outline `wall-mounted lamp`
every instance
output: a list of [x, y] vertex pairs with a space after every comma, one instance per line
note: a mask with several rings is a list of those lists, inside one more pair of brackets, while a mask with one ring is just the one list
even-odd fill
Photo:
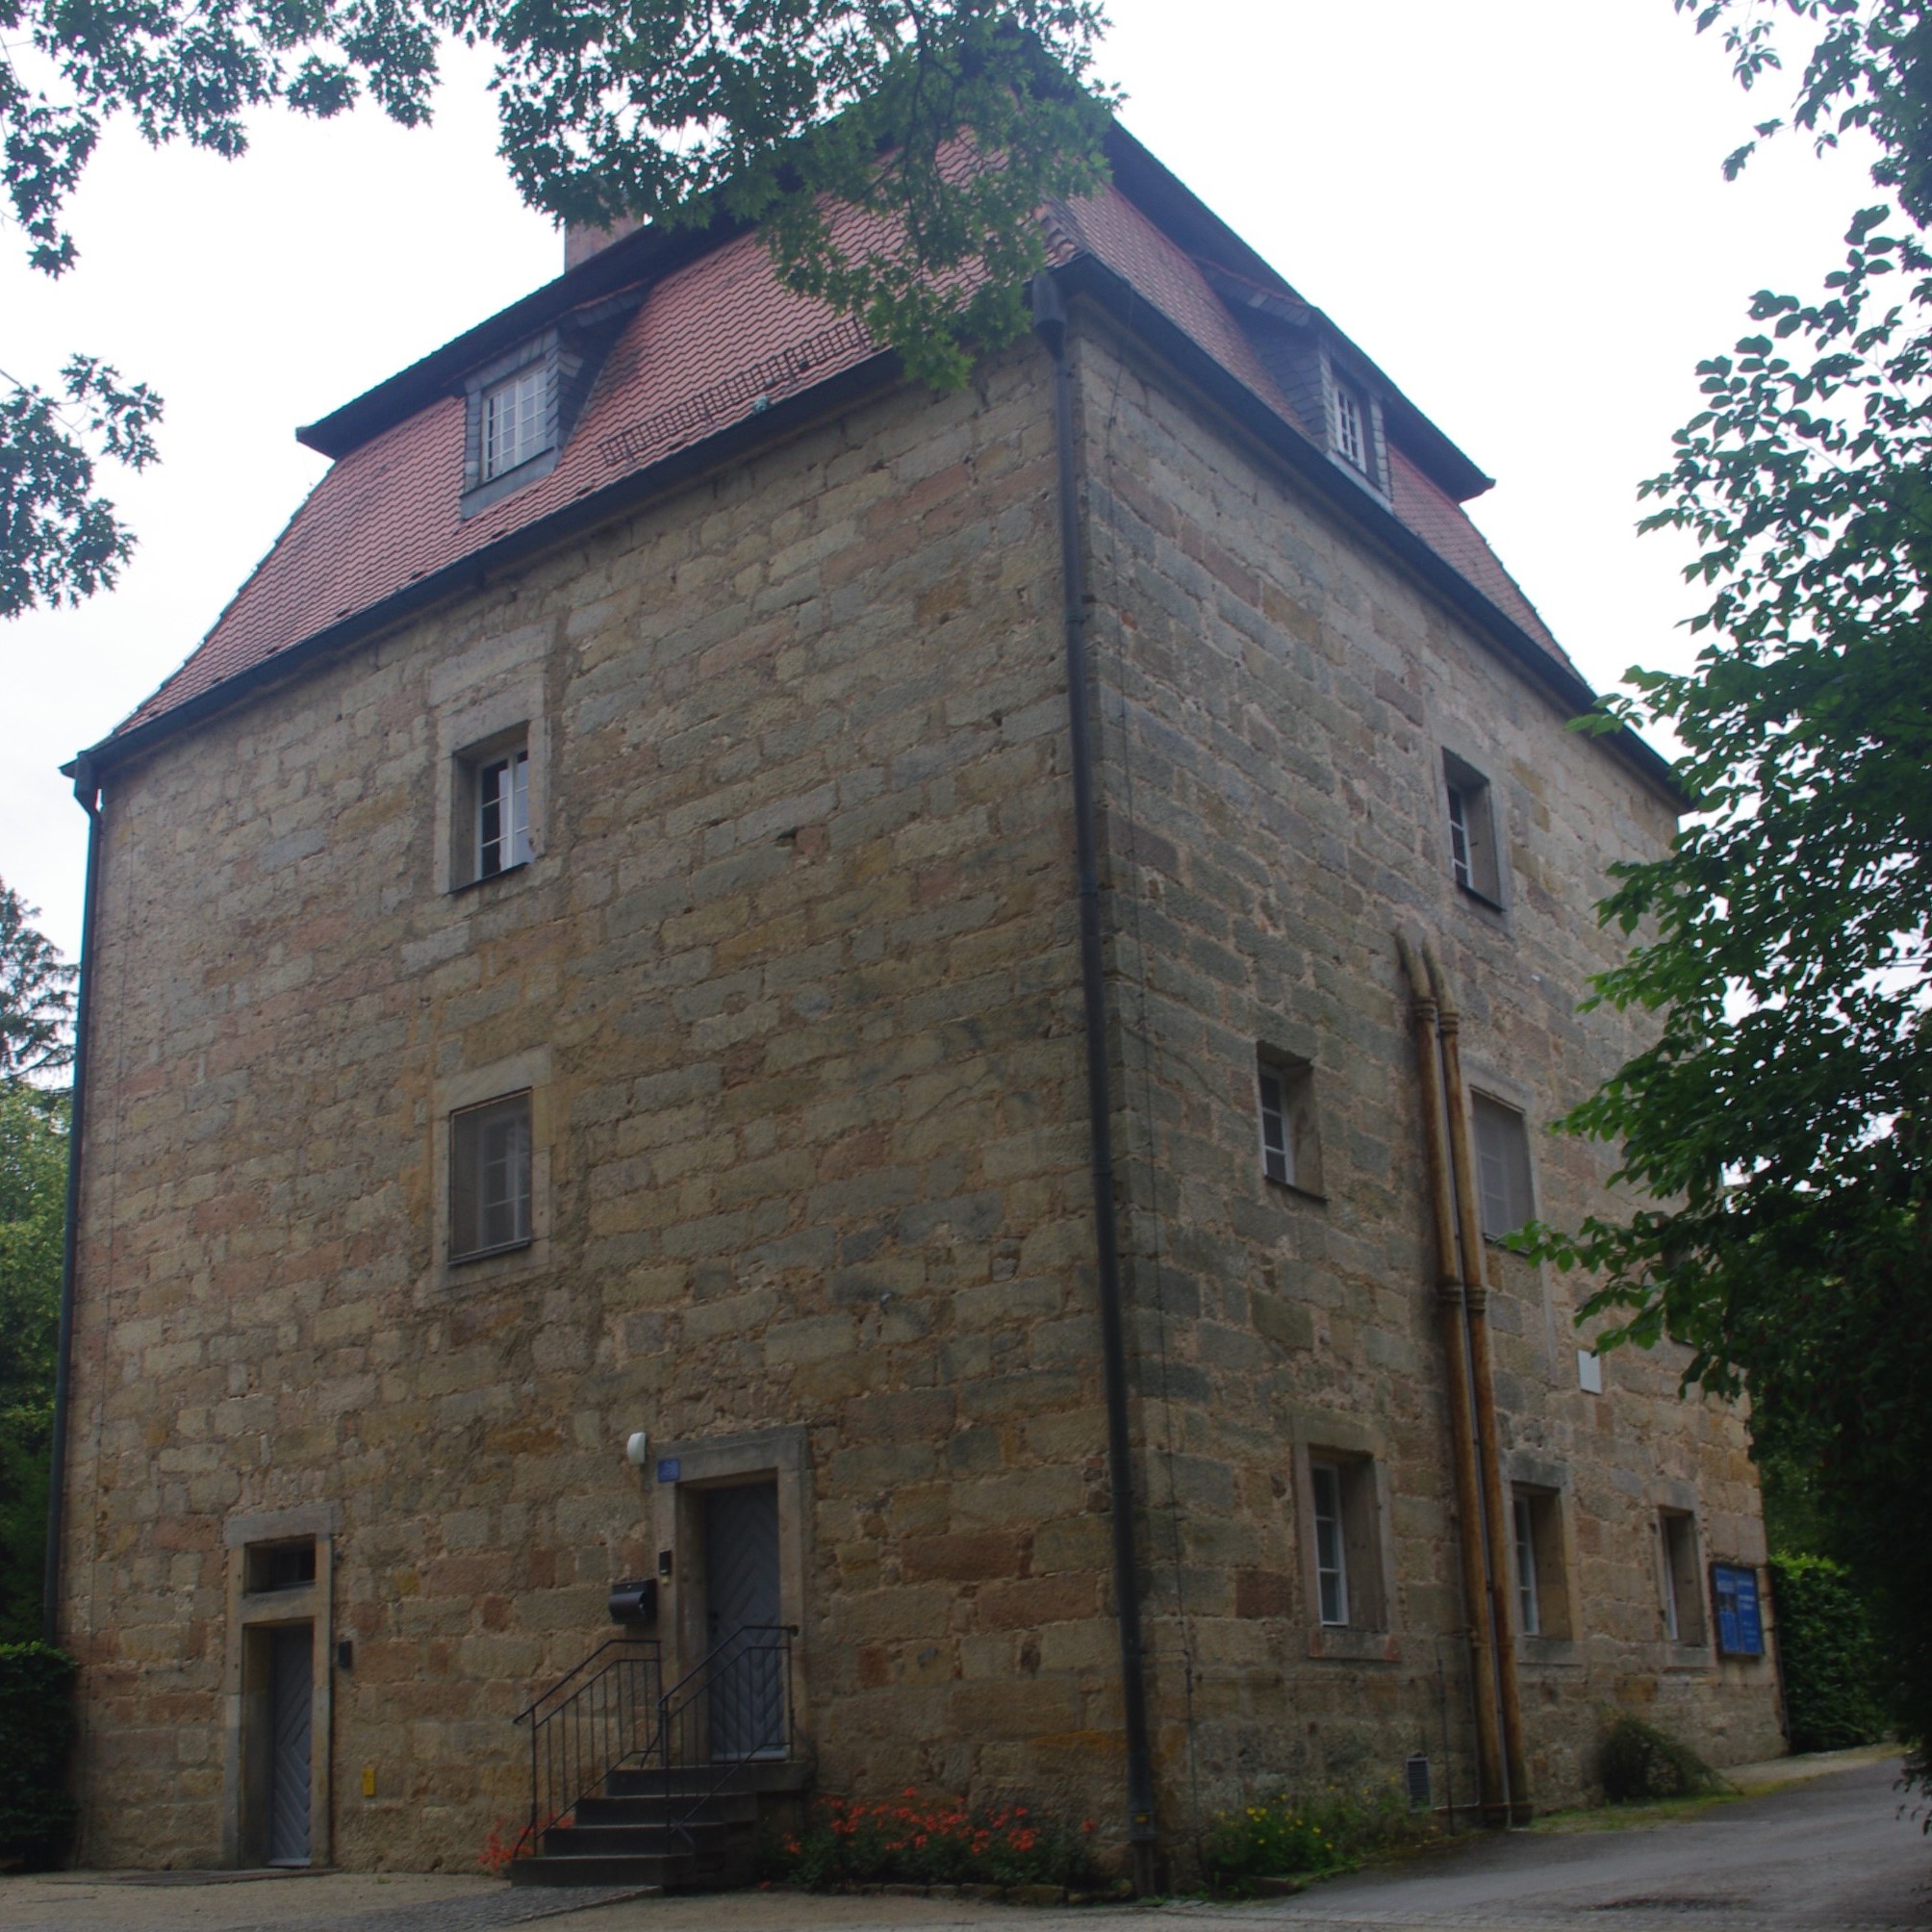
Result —
[[625, 1454], [628, 1461], [634, 1467], [643, 1468], [647, 1462], [648, 1455], [648, 1438], [646, 1431], [638, 1431], [630, 1434], [625, 1445]]

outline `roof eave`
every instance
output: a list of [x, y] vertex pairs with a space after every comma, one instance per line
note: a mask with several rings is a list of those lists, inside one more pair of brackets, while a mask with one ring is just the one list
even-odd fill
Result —
[[[1596, 709], [1598, 695], [1377, 499], [1348, 477], [1304, 435], [1256, 399], [1251, 391], [1180, 327], [1139, 296], [1125, 278], [1091, 255], [1081, 255], [1055, 271], [1066, 295], [1084, 294], [1105, 307], [1117, 324], [1143, 339], [1327, 503], [1396, 554], [1501, 655], [1578, 718]], [[1600, 742], [1681, 812], [1693, 805], [1666, 759], [1627, 727], [1618, 727]]]

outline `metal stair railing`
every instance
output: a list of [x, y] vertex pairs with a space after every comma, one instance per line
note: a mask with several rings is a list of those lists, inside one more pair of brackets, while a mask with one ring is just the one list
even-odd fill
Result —
[[531, 1815], [515, 1849], [518, 1856], [586, 1798], [599, 1793], [610, 1774], [629, 1763], [647, 1763], [660, 1754], [664, 1699], [660, 1643], [656, 1639], [611, 1638], [521, 1711], [514, 1721], [530, 1726]]
[[790, 1761], [796, 1756], [791, 1661], [795, 1625], [740, 1626], [662, 1696], [657, 1735], [665, 1776], [666, 1820], [683, 1839], [690, 1840], [689, 1827], [709, 1801], [724, 1792], [748, 1764]]

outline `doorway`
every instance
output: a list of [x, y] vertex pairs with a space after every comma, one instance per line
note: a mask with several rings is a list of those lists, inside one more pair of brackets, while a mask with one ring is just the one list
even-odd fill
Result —
[[707, 1697], [711, 1758], [720, 1762], [786, 1755], [788, 1741], [780, 1579], [779, 1518], [775, 1480], [701, 1491], [706, 1640], [713, 1662]]
[[307, 1866], [311, 1861], [311, 1782], [313, 1716], [313, 1627], [305, 1623], [270, 1627], [267, 1632], [267, 1724], [265, 1804], [266, 1864], [272, 1866]]

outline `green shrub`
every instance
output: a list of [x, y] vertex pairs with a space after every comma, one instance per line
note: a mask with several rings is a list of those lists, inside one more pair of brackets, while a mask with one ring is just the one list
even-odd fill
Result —
[[1880, 1660], [1867, 1608], [1845, 1566], [1819, 1556], [1787, 1553], [1770, 1561], [1791, 1749], [1799, 1752], [1833, 1750], [1876, 1741], [1886, 1734], [1886, 1719], [1880, 1697]]
[[1598, 1772], [1606, 1799], [1613, 1803], [1648, 1801], [1690, 1796], [1720, 1788], [1721, 1780], [1693, 1749], [1626, 1711], [1614, 1716], [1599, 1747]]
[[1259, 1878], [1325, 1874], [1352, 1868], [1369, 1854], [1425, 1841], [1436, 1835], [1433, 1816], [1411, 1810], [1401, 1785], [1392, 1781], [1385, 1785], [1330, 1786], [1317, 1794], [1301, 1798], [1286, 1793], [1217, 1816], [1201, 1844], [1206, 1878], [1215, 1891], [1240, 1895]]
[[0, 1864], [37, 1868], [57, 1863], [64, 1851], [76, 1809], [65, 1789], [66, 1759], [75, 1729], [74, 1703], [75, 1659], [40, 1642], [0, 1644]]
[[974, 1811], [958, 1803], [921, 1804], [910, 1789], [895, 1799], [872, 1801], [833, 1797], [816, 1801], [802, 1831], [781, 1834], [765, 1864], [770, 1876], [810, 1891], [871, 1883], [1086, 1886], [1098, 1880], [1090, 1850], [1094, 1822], [1087, 1819], [1076, 1830], [1021, 1803]]

